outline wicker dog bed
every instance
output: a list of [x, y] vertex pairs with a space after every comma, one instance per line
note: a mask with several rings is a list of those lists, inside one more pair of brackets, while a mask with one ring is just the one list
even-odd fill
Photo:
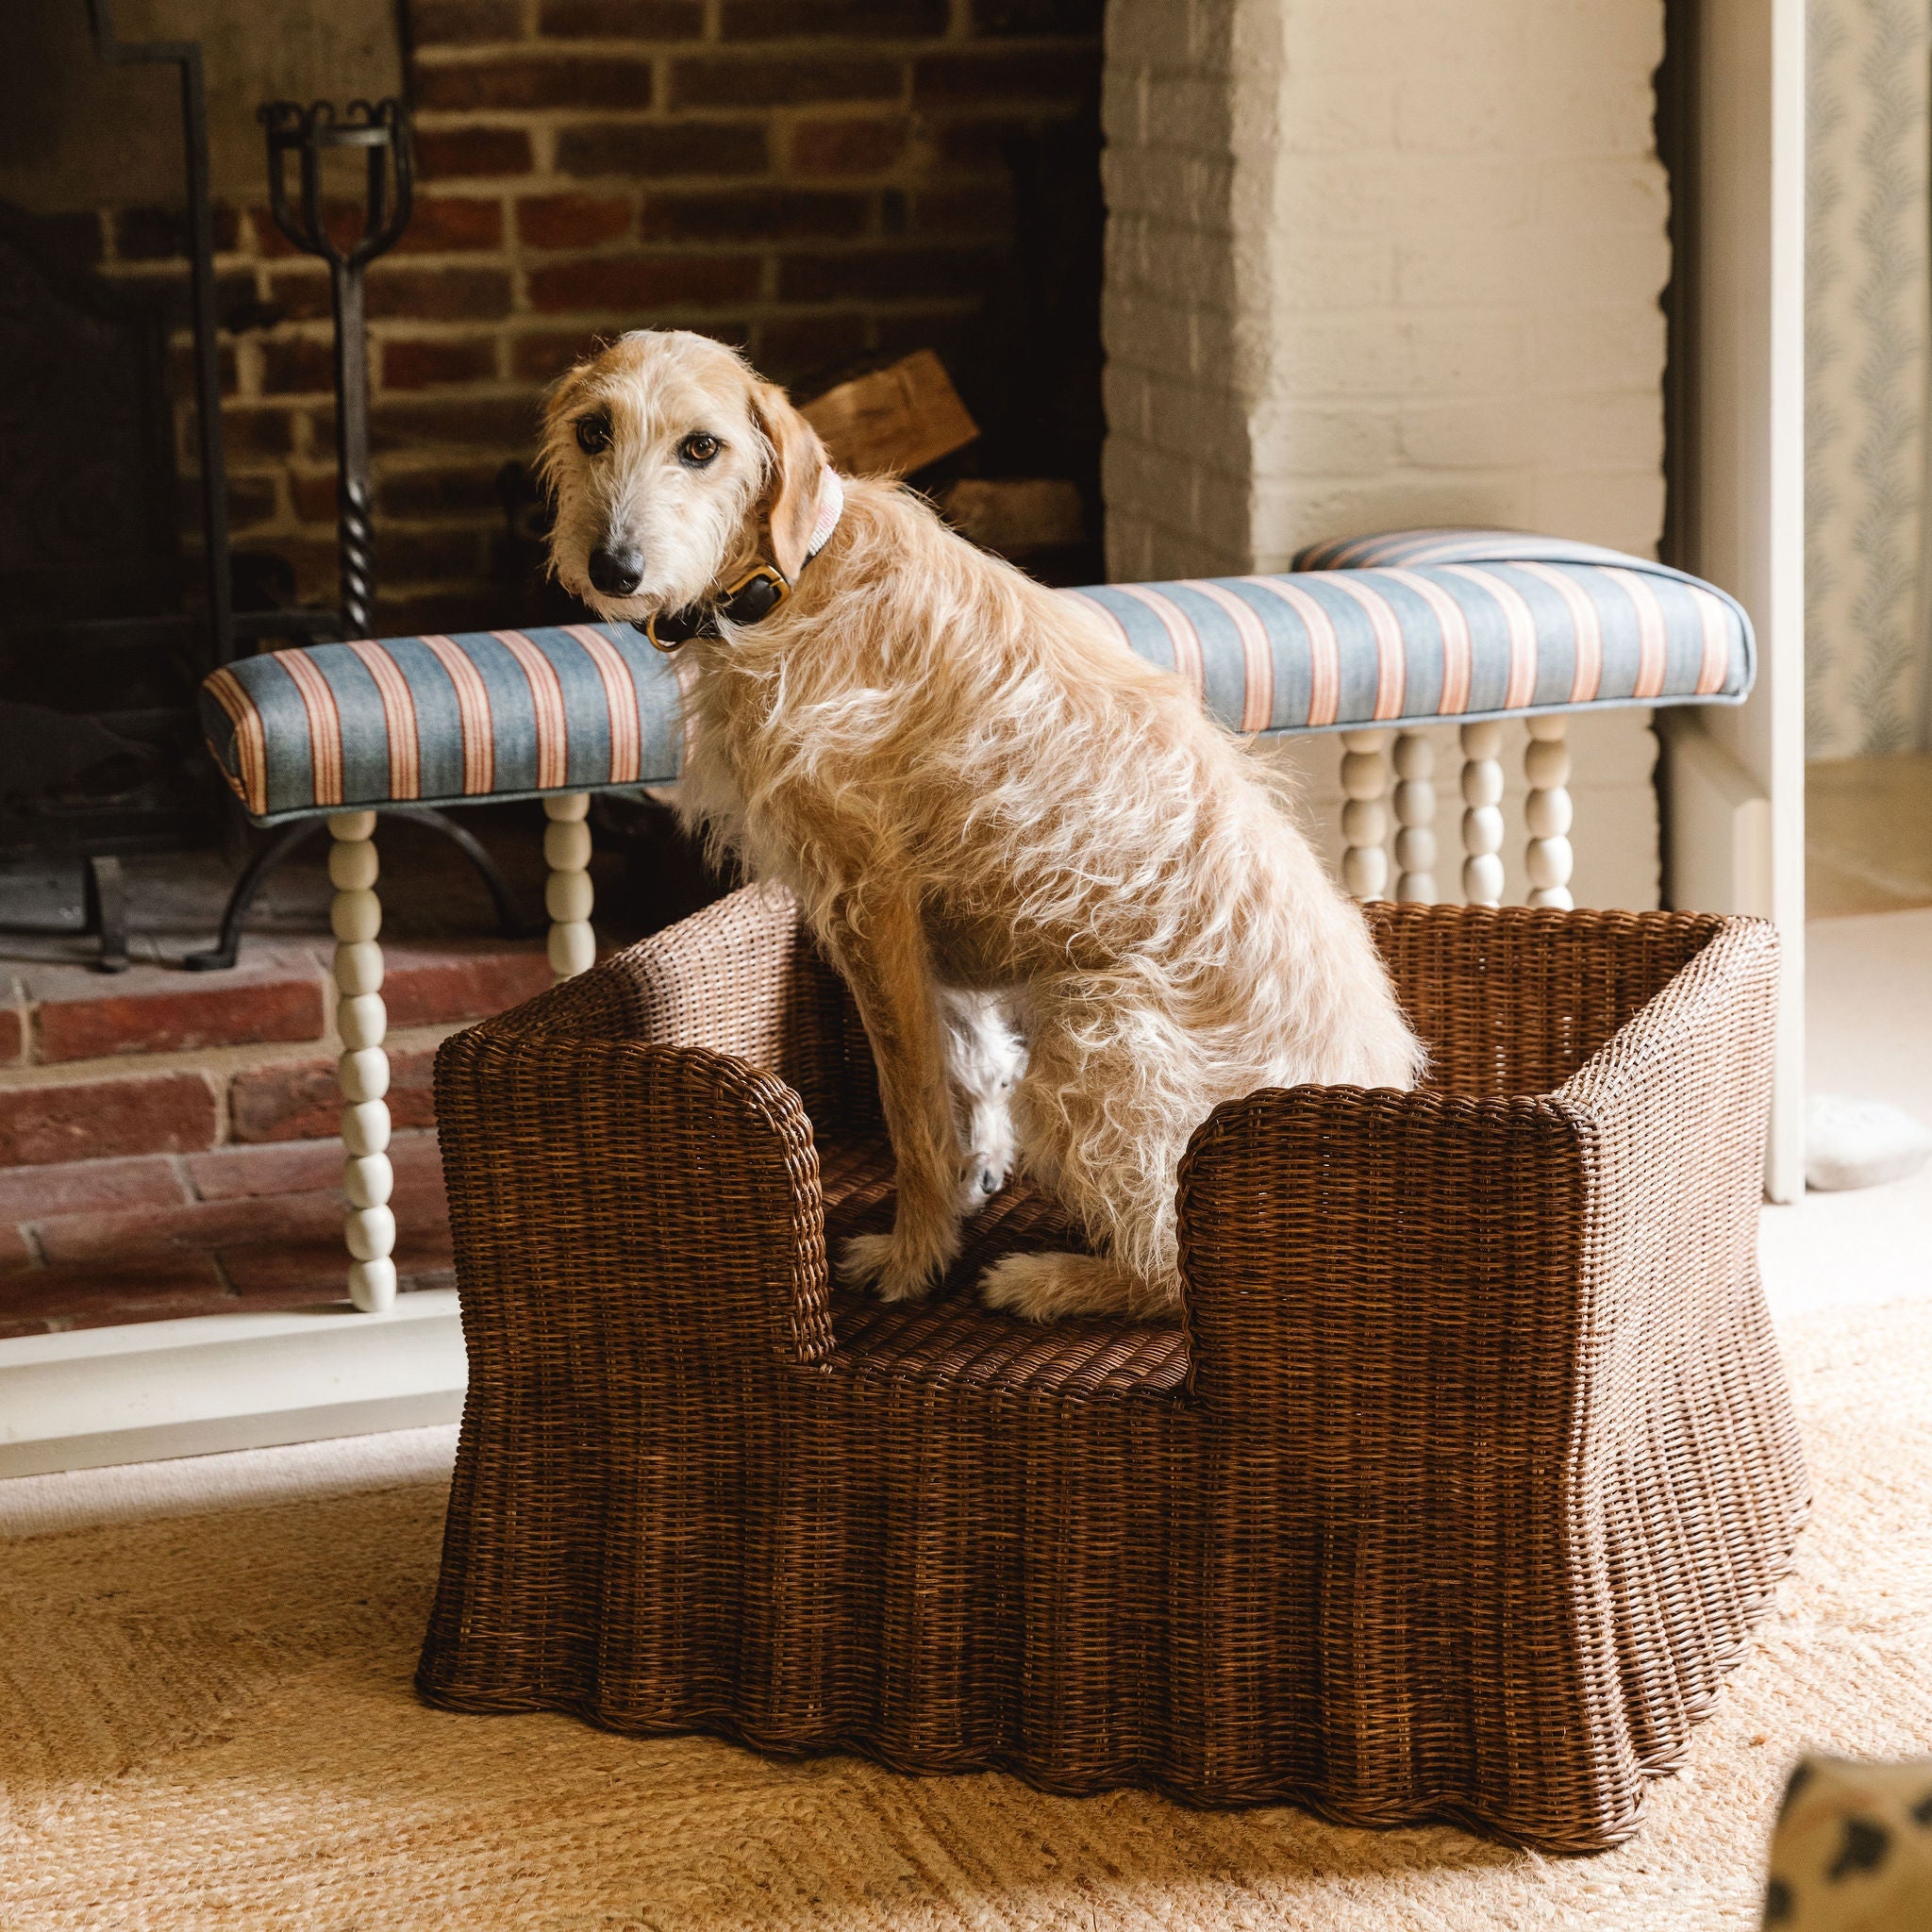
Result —
[[979, 1308], [970, 1283], [991, 1254], [1069, 1238], [1041, 1199], [1015, 1190], [985, 1210], [945, 1291], [923, 1307], [889, 1308], [827, 1289], [826, 1253], [846, 1232], [889, 1224], [891, 1174], [863, 1034], [780, 896], [745, 891], [442, 1047], [437, 1093], [471, 1373], [441, 1582], [417, 1681], [430, 1702], [469, 1712], [558, 1707], [620, 1731], [715, 1731], [778, 1753], [855, 1750], [921, 1774], [1002, 1767], [1057, 1792], [1141, 1784], [1204, 1806], [1290, 1800], [1359, 1825], [1445, 1820], [1555, 1851], [1603, 1848], [1635, 1830], [1645, 1776], [1672, 1764], [1788, 1562], [1806, 1482], [1755, 1263], [1776, 945], [1764, 924], [1700, 916], [1374, 906], [1369, 916], [1436, 1068], [1425, 1091], [1268, 1091], [1219, 1108], [1198, 1133], [1180, 1179], [1188, 1313], [1180, 1325], [1027, 1324]]

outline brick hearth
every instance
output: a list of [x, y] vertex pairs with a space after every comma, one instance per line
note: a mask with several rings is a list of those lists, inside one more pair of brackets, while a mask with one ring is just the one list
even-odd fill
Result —
[[[325, 996], [326, 941], [259, 946], [234, 974], [203, 977], [151, 964], [106, 978], [76, 963], [0, 968], [0, 1336], [206, 1313], [294, 1306], [344, 1298], [334, 1058]], [[390, 947], [385, 992], [391, 1015], [399, 1274], [406, 1289], [448, 1285], [449, 1238], [436, 1144], [430, 1080], [435, 1045], [459, 1024], [503, 1009], [551, 983], [541, 943], [397, 941]]]
[[[205, 975], [182, 970], [180, 957], [208, 943], [234, 870], [217, 852], [137, 855], [127, 858], [132, 967], [116, 976], [92, 971], [89, 943], [76, 930], [72, 867], [10, 860], [0, 874], [0, 1336], [346, 1300], [332, 1000], [326, 998], [329, 894], [324, 838], [302, 846], [263, 886], [237, 969]], [[518, 1002], [551, 983], [541, 941], [475, 937], [490, 926], [488, 896], [445, 841], [407, 821], [387, 821], [378, 838], [387, 904], [385, 1000], [391, 1016], [399, 1272], [406, 1289], [448, 1285], [449, 1243], [434, 1130], [431, 1074], [435, 1046], [454, 1028]], [[532, 806], [470, 810], [464, 822], [491, 849], [526, 917], [541, 906], [542, 817]], [[620, 854], [607, 850], [593, 860], [605, 937], [620, 941], [678, 911], [624, 889]]]

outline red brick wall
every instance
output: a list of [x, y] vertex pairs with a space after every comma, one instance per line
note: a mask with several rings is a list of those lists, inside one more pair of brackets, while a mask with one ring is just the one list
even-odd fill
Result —
[[[1041, 474], [1025, 446], [1026, 397], [1008, 379], [1032, 322], [1013, 308], [1012, 286], [1028, 272], [1024, 221], [1016, 224], [1010, 142], [1018, 136], [1047, 169], [1077, 157], [1098, 96], [1100, 0], [412, 0], [418, 199], [408, 234], [368, 275], [381, 629], [444, 628], [502, 618], [503, 592], [491, 586], [492, 545], [504, 524], [491, 479], [506, 459], [526, 456], [541, 387], [602, 335], [640, 325], [694, 326], [741, 345], [772, 378], [803, 387], [852, 361], [931, 344], [944, 356], [988, 431], [992, 455], [1017, 443], [1013, 466]], [[326, 273], [282, 242], [261, 208], [222, 209], [218, 227], [225, 314], [252, 300], [274, 305], [284, 319], [228, 337], [224, 355], [235, 543], [289, 557], [305, 598], [333, 602], [335, 568]], [[175, 223], [131, 208], [103, 218], [109, 271], [159, 270], [175, 248]], [[1093, 457], [1097, 446], [1097, 231], [1093, 247]], [[183, 467], [192, 459], [192, 425], [183, 408]]]

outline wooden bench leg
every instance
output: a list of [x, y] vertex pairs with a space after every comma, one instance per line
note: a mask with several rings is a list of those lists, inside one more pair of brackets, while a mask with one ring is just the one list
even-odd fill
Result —
[[1464, 762], [1459, 786], [1465, 806], [1461, 825], [1464, 858], [1461, 877], [1465, 904], [1495, 907], [1501, 903], [1505, 881], [1501, 853], [1505, 833], [1501, 806], [1505, 777], [1500, 760], [1503, 735], [1501, 723], [1490, 721], [1462, 725], [1459, 735]]
[[1398, 826], [1395, 852], [1399, 873], [1395, 896], [1402, 902], [1433, 903], [1437, 897], [1434, 868], [1438, 852], [1435, 831], [1434, 746], [1421, 732], [1402, 731], [1396, 737], [1393, 758], [1398, 783], [1393, 797]]
[[342, 1049], [338, 1064], [344, 1152], [345, 1241], [351, 1258], [348, 1286], [356, 1308], [379, 1313], [392, 1306], [396, 1291], [394, 1215], [390, 1206], [394, 1176], [388, 1154], [391, 1123], [386, 1100], [391, 1066], [383, 1044], [388, 1016], [380, 992], [384, 964], [378, 941], [382, 908], [375, 888], [378, 871], [374, 812], [360, 811], [330, 816], [331, 926], [337, 941], [332, 969], [338, 994], [337, 1020]]
[[548, 941], [548, 960], [558, 980], [585, 972], [595, 960], [595, 939], [590, 920], [593, 902], [592, 883], [587, 869], [592, 849], [587, 817], [590, 802], [588, 793], [563, 793], [545, 796], [543, 806], [547, 820], [543, 847], [549, 870], [545, 890], [546, 911], [552, 923]]
[[1529, 837], [1525, 853], [1530, 905], [1569, 909], [1574, 903], [1568, 884], [1574, 869], [1574, 853], [1568, 835], [1573, 823], [1573, 804], [1568, 789], [1572, 758], [1566, 742], [1566, 718], [1557, 715], [1529, 719], [1524, 769], [1529, 787], [1525, 814]]
[[1386, 896], [1389, 859], [1385, 847], [1388, 825], [1386, 799], [1390, 782], [1390, 767], [1387, 753], [1388, 734], [1378, 729], [1342, 732], [1341, 782], [1346, 800], [1342, 815], [1344, 848], [1342, 862], [1343, 884], [1357, 900], [1377, 900]]

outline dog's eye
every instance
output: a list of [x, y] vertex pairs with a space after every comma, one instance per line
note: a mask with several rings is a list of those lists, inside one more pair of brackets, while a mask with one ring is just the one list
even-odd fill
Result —
[[705, 433], [694, 433], [684, 438], [678, 446], [679, 459], [689, 467], [703, 467], [710, 462], [719, 452], [721, 445], [716, 438]]
[[609, 417], [600, 411], [579, 418], [575, 424], [575, 439], [580, 449], [587, 455], [596, 455], [607, 449], [611, 441], [611, 426]]

